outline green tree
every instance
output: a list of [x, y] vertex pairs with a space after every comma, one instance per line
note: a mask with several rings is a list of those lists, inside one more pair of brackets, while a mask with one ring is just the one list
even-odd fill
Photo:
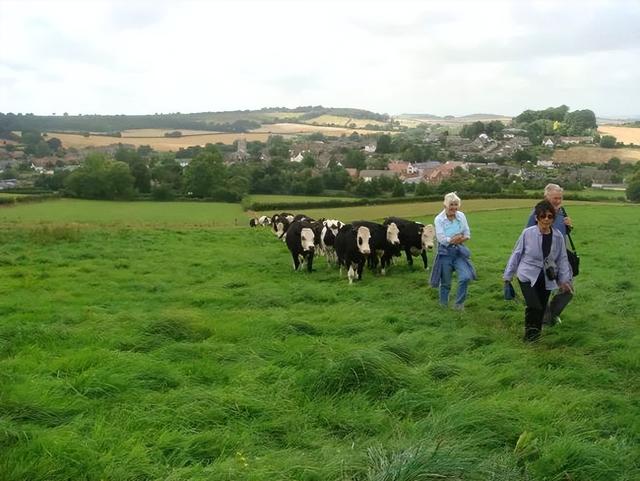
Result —
[[392, 140], [390, 135], [386, 134], [382, 134], [377, 137], [376, 153], [383, 154], [392, 153]]
[[406, 193], [405, 191], [405, 187], [403, 183], [400, 179], [396, 178], [393, 185], [392, 192], [392, 196], [395, 197], [404, 197]]
[[343, 163], [345, 167], [350, 168], [355, 168], [359, 170], [362, 170], [366, 168], [366, 158], [365, 154], [361, 151], [357, 149], [351, 149], [347, 151], [345, 159]]
[[600, 142], [600, 146], [604, 148], [615, 148], [616, 146], [617, 141], [616, 137], [609, 135], [603, 135], [601, 138]]
[[185, 184], [184, 188], [185, 192], [197, 197], [211, 197], [216, 190], [222, 187], [225, 180], [225, 168], [223, 163], [221, 154], [217, 151], [203, 152], [194, 158], [186, 169], [184, 174], [185, 178]]
[[629, 182], [626, 191], [626, 195], [627, 199], [633, 202], [640, 202], [640, 172], [634, 175]]
[[302, 158], [301, 164], [306, 167], [311, 168], [315, 167], [317, 162], [315, 156], [312, 152], [305, 152], [303, 155], [303, 160]]

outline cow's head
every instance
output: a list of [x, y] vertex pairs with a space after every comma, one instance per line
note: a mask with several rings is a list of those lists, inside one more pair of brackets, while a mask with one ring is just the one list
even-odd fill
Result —
[[304, 252], [313, 252], [315, 247], [316, 234], [312, 228], [306, 227], [301, 229], [301, 242], [302, 248]]
[[398, 246], [400, 244], [399, 235], [399, 229], [395, 222], [391, 222], [387, 227], [386, 234], [386, 238], [388, 243], [394, 246]]
[[428, 250], [433, 249], [434, 245], [435, 234], [435, 230], [432, 224], [427, 224], [429, 225], [424, 226], [422, 230], [421, 237], [422, 248]]
[[285, 218], [278, 218], [272, 225], [272, 230], [275, 235], [282, 240], [289, 226], [289, 221]]
[[271, 219], [267, 216], [261, 216], [259, 219], [260, 226], [261, 225], [266, 226], [271, 224]]
[[357, 247], [360, 253], [364, 255], [369, 255], [371, 252], [370, 244], [370, 240], [371, 236], [369, 228], [363, 226], [359, 226], [356, 231], [356, 237]]
[[339, 229], [344, 226], [344, 223], [338, 220], [334, 219], [328, 219], [323, 222], [323, 223], [327, 228], [331, 230], [334, 236], [338, 234]]

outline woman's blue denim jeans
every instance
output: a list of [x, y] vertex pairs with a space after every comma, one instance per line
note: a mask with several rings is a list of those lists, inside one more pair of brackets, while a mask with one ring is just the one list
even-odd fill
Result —
[[454, 249], [448, 249], [447, 255], [441, 255], [442, 269], [439, 293], [440, 298], [439, 301], [441, 305], [448, 306], [453, 273], [454, 269], [458, 275], [458, 285], [455, 302], [456, 306], [460, 307], [464, 304], [467, 294], [468, 283], [472, 278], [472, 273], [465, 259], [461, 256], [451, 251]]

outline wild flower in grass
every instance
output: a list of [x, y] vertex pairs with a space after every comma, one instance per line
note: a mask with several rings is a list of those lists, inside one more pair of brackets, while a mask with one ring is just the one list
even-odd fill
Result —
[[246, 457], [242, 451], [238, 451], [235, 453], [236, 459], [236, 461], [244, 468], [248, 468], [248, 462]]

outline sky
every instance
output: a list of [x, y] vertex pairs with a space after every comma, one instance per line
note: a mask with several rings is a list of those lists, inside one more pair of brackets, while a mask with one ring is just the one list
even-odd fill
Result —
[[289, 1], [87, 0], [70, 1], [0, 0], [0, 112], [50, 114], [143, 114], [237, 110], [308, 105], [360, 108], [388, 114], [419, 113], [456, 116], [477, 113], [516, 115], [526, 109], [538, 109], [565, 104], [572, 110], [591, 108], [600, 117], [640, 117], [640, 0], [578, 1], [459, 1], [307, 0]]

